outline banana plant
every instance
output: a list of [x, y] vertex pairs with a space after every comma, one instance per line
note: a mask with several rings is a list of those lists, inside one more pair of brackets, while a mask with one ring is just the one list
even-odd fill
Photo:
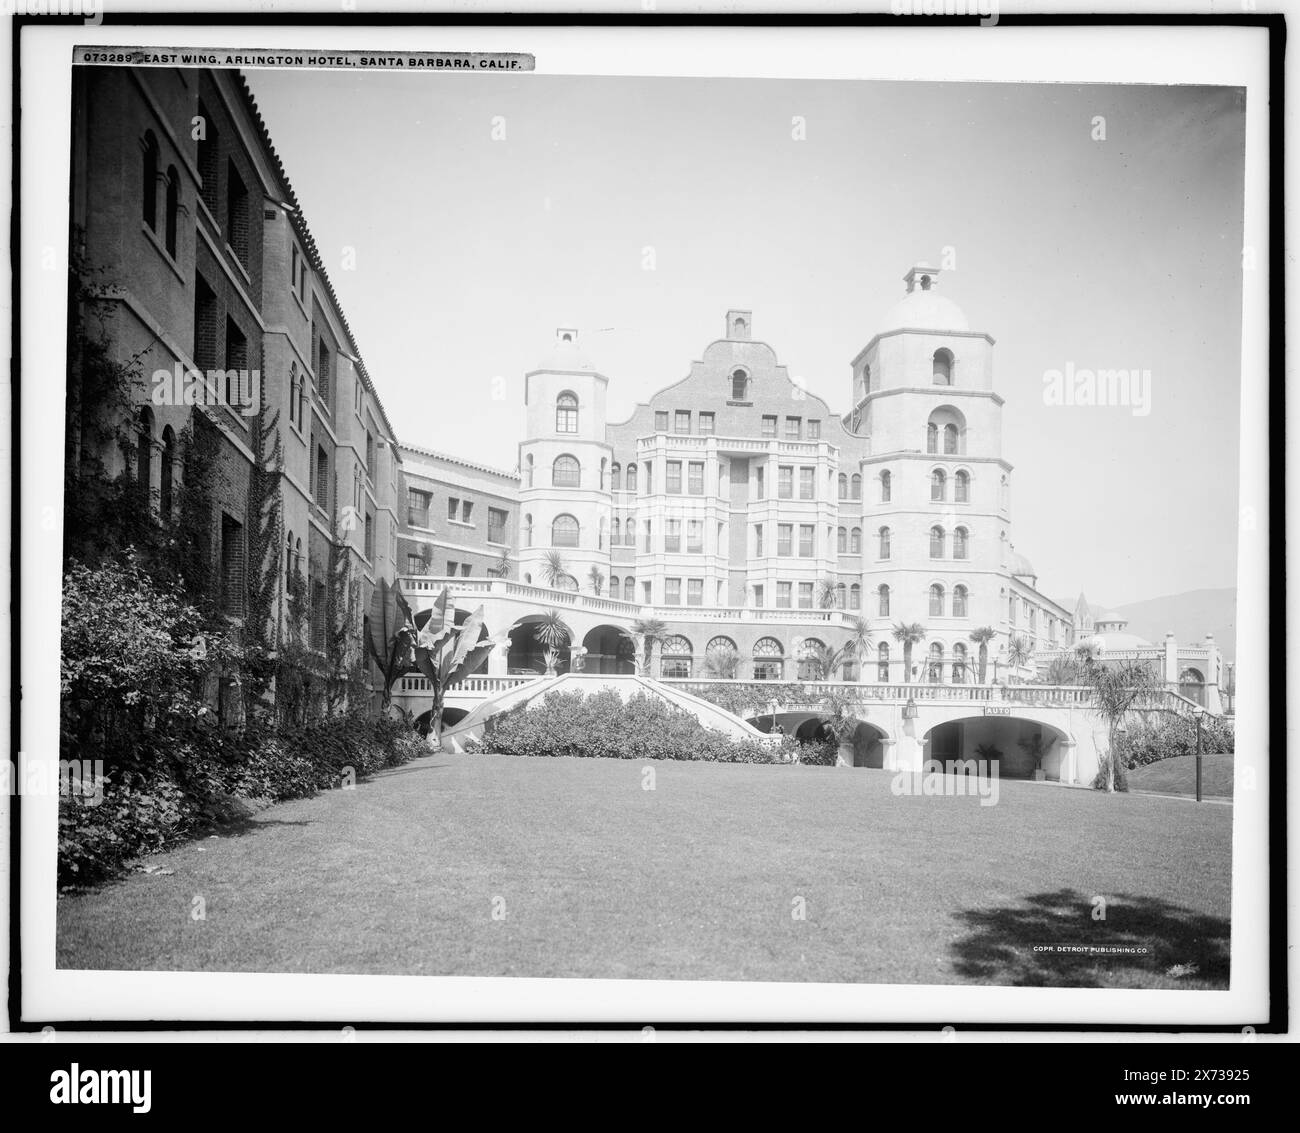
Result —
[[418, 630], [414, 647], [414, 664], [430, 683], [433, 695], [430, 725], [430, 743], [435, 750], [439, 750], [445, 695], [465, 677], [473, 673], [497, 645], [493, 640], [479, 641], [484, 622], [484, 613], [482, 605], [459, 626], [455, 625], [455, 613], [448, 591], [444, 590], [432, 607], [424, 624]]
[[369, 614], [366, 620], [365, 635], [366, 650], [380, 671], [383, 682], [382, 695], [382, 708], [385, 713], [391, 704], [392, 689], [397, 679], [410, 670], [415, 658], [416, 634], [410, 609], [398, 584], [390, 584], [382, 578], [372, 594]]

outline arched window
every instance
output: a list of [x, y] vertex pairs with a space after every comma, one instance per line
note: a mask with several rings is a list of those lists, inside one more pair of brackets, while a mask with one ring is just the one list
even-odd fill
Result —
[[784, 652], [781, 643], [772, 637], [762, 637], [755, 643], [753, 655], [753, 680], [782, 680], [784, 664]]
[[611, 491], [620, 491], [622, 487], [622, 470], [620, 462], [614, 462], [611, 468]]
[[847, 474], [841, 472], [838, 477], [838, 494], [840, 499], [847, 499], [849, 492], [849, 483]]
[[579, 543], [579, 526], [578, 521], [574, 516], [567, 514], [561, 514], [554, 519], [552, 526], [552, 547], [577, 547]]
[[931, 644], [928, 657], [929, 665], [928, 678], [931, 683], [942, 683], [943, 679], [942, 671], [944, 659], [944, 649], [941, 643], [936, 642]]
[[146, 407], [139, 411], [137, 422], [137, 478], [139, 489], [147, 499], [151, 491], [152, 481], [153, 426], [154, 422], [152, 410]]
[[945, 533], [943, 528], [936, 525], [930, 529], [930, 558], [944, 558]]
[[628, 576], [624, 578], [623, 587], [623, 600], [627, 602], [633, 602], [635, 599], [635, 580], [634, 576]]
[[945, 348], [940, 348], [933, 354], [933, 384], [947, 386], [952, 385], [953, 354]]
[[946, 473], [941, 469], [935, 469], [931, 475], [931, 500], [935, 502], [944, 501], [946, 498]]
[[170, 519], [173, 512], [174, 495], [173, 488], [174, 464], [176, 456], [176, 435], [171, 426], [166, 426], [162, 433], [163, 445], [160, 474], [160, 511], [164, 517]]
[[968, 603], [967, 605], [968, 592], [967, 587], [963, 585], [954, 586], [952, 616], [963, 618], [968, 616]]
[[881, 527], [878, 532], [879, 548], [879, 553], [878, 557], [883, 560], [889, 559], [891, 554], [891, 533], [889, 527]]
[[968, 558], [968, 531], [963, 527], [959, 527], [954, 530], [953, 547], [953, 557], [956, 559], [964, 559]]
[[887, 683], [890, 679], [890, 648], [888, 643], [882, 642], [877, 647], [877, 663], [878, 669], [877, 678], [880, 683]]
[[556, 432], [564, 434], [576, 434], [578, 430], [578, 400], [572, 392], [564, 391], [556, 398]]
[[846, 555], [848, 547], [848, 533], [846, 528], [841, 526], [837, 530], [837, 553]]
[[944, 455], [956, 455], [959, 451], [959, 431], [956, 425], [951, 423], [944, 426]]
[[661, 678], [690, 678], [692, 667], [692, 646], [688, 639], [680, 635], [669, 635], [662, 640], [661, 651]]
[[836, 584], [835, 593], [836, 607], [842, 609], [846, 608], [848, 594], [846, 584], [842, 582]]
[[857, 582], [850, 585], [849, 596], [849, 609], [858, 611], [861, 607], [861, 586]]
[[617, 546], [621, 544], [621, 526], [619, 518], [614, 517], [611, 522], [611, 546]]
[[855, 473], [851, 477], [850, 483], [851, 493], [852, 500], [861, 500], [861, 476]]
[[883, 584], [878, 587], [878, 616], [882, 617], [886, 617], [890, 616], [890, 586]]
[[882, 471], [880, 475], [880, 502], [891, 502], [892, 480], [892, 474], [888, 471]]
[[177, 239], [179, 204], [180, 180], [179, 174], [174, 166], [169, 166], [167, 174], [165, 209], [165, 219], [164, 242], [167, 253], [175, 259], [177, 251]]
[[745, 370], [738, 368], [731, 373], [731, 400], [742, 402], [748, 400], [747, 395], [749, 377]]
[[799, 644], [797, 654], [797, 681], [813, 681], [829, 679], [831, 674], [825, 672], [824, 663], [827, 652], [825, 644], [817, 638], [806, 638]]
[[534, 527], [532, 514], [526, 514], [524, 518], [524, 531], [525, 547], [533, 547]]
[[574, 456], [567, 454], [562, 454], [554, 460], [552, 472], [552, 486], [571, 487], [580, 487], [580, 464]]
[[850, 533], [850, 537], [849, 550], [851, 554], [861, 554], [861, 545], [862, 533], [860, 527], [853, 527]]
[[940, 617], [944, 616], [945, 596], [943, 585], [934, 584], [929, 587], [929, 616]]
[[285, 575], [285, 594], [290, 594], [294, 567], [294, 537], [292, 531], [288, 531], [286, 542]]
[[621, 594], [621, 584], [619, 576], [611, 574], [609, 580], [609, 597], [612, 599], [618, 599]]
[[969, 502], [969, 493], [970, 477], [968, 473], [963, 470], [956, 473], [955, 480], [955, 502], [961, 503], [965, 503]]
[[535, 464], [533, 454], [528, 454], [525, 459], [525, 486], [531, 489], [534, 485], [534, 472]]
[[630, 493], [635, 493], [637, 490], [637, 483], [638, 475], [637, 470], [638, 466], [634, 463], [627, 465], [626, 472], [626, 490]]
[[968, 657], [967, 648], [964, 643], [956, 643], [954, 647], [954, 651], [952, 671], [952, 683], [965, 683]]
[[932, 411], [927, 422], [927, 452], [933, 454], [956, 455], [965, 450], [965, 416], [953, 405], [943, 405]]
[[930, 454], [936, 454], [938, 451], [938, 427], [936, 423], [930, 422], [927, 427], [927, 437], [926, 452]]
[[157, 222], [156, 208], [157, 198], [157, 185], [159, 169], [159, 146], [153, 131], [147, 130], [141, 143], [143, 152], [141, 198], [143, 220], [151, 230], [156, 232]]

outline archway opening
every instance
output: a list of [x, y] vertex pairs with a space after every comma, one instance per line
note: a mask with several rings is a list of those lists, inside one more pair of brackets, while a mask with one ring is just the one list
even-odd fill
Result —
[[599, 625], [588, 632], [583, 639], [582, 645], [586, 650], [583, 672], [606, 675], [630, 675], [635, 673], [634, 643], [616, 627], [609, 625]]
[[542, 675], [547, 671], [546, 656], [548, 650], [553, 650], [557, 656], [554, 667], [557, 674], [569, 671], [570, 651], [570, 642], [552, 646], [539, 639], [537, 632], [539, 624], [543, 621], [543, 615], [527, 615], [514, 623], [509, 631], [509, 648], [507, 656], [507, 672], [511, 675]]
[[1071, 738], [1063, 730], [1036, 720], [1014, 716], [997, 715], [967, 717], [934, 725], [923, 736], [923, 761], [938, 761], [949, 775], [960, 769], [956, 765], [983, 762], [996, 767], [999, 778], [1026, 779], [1035, 778], [1035, 771], [1042, 771], [1042, 778], [1057, 779]]

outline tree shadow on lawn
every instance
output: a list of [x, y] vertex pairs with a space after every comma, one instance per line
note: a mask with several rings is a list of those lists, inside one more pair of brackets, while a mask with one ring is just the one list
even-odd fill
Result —
[[[1122, 894], [1106, 897], [1105, 919], [1092, 919], [1096, 898], [1068, 889], [1026, 897], [1020, 905], [962, 911], [957, 917], [973, 931], [951, 944], [957, 973], [965, 979], [1006, 986], [1123, 987], [1154, 987], [1225, 988], [1229, 986], [1230, 922], [1147, 896]], [[1041, 946], [1101, 947], [1143, 947], [1144, 952], [1095, 953], [1053, 950]]]

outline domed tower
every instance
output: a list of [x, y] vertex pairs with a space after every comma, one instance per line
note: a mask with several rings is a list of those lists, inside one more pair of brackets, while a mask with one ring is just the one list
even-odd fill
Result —
[[[532, 584], [590, 591], [593, 566], [607, 579], [609, 572], [610, 467], [612, 451], [606, 440], [606, 396], [608, 381], [579, 348], [577, 329], [559, 328], [551, 351], [536, 368], [525, 375], [525, 440], [520, 443], [520, 519], [519, 578]], [[563, 562], [563, 577], [554, 580], [549, 562], [551, 551]]]
[[[978, 626], [1005, 627], [1010, 576], [1007, 555], [1009, 465], [1001, 458], [1001, 398], [992, 388], [992, 336], [972, 328], [959, 306], [937, 292], [940, 270], [920, 263], [904, 274], [905, 294], [884, 316], [878, 332], [853, 361], [854, 415], [867, 439], [867, 455], [860, 459], [864, 540], [864, 608], [877, 627], [876, 639], [892, 646], [892, 680], [950, 678], [953, 664], [966, 664], [972, 648], [968, 633]], [[900, 645], [892, 641], [890, 628], [901, 621], [925, 626], [924, 645], [913, 649], [914, 674], [902, 674]]]

